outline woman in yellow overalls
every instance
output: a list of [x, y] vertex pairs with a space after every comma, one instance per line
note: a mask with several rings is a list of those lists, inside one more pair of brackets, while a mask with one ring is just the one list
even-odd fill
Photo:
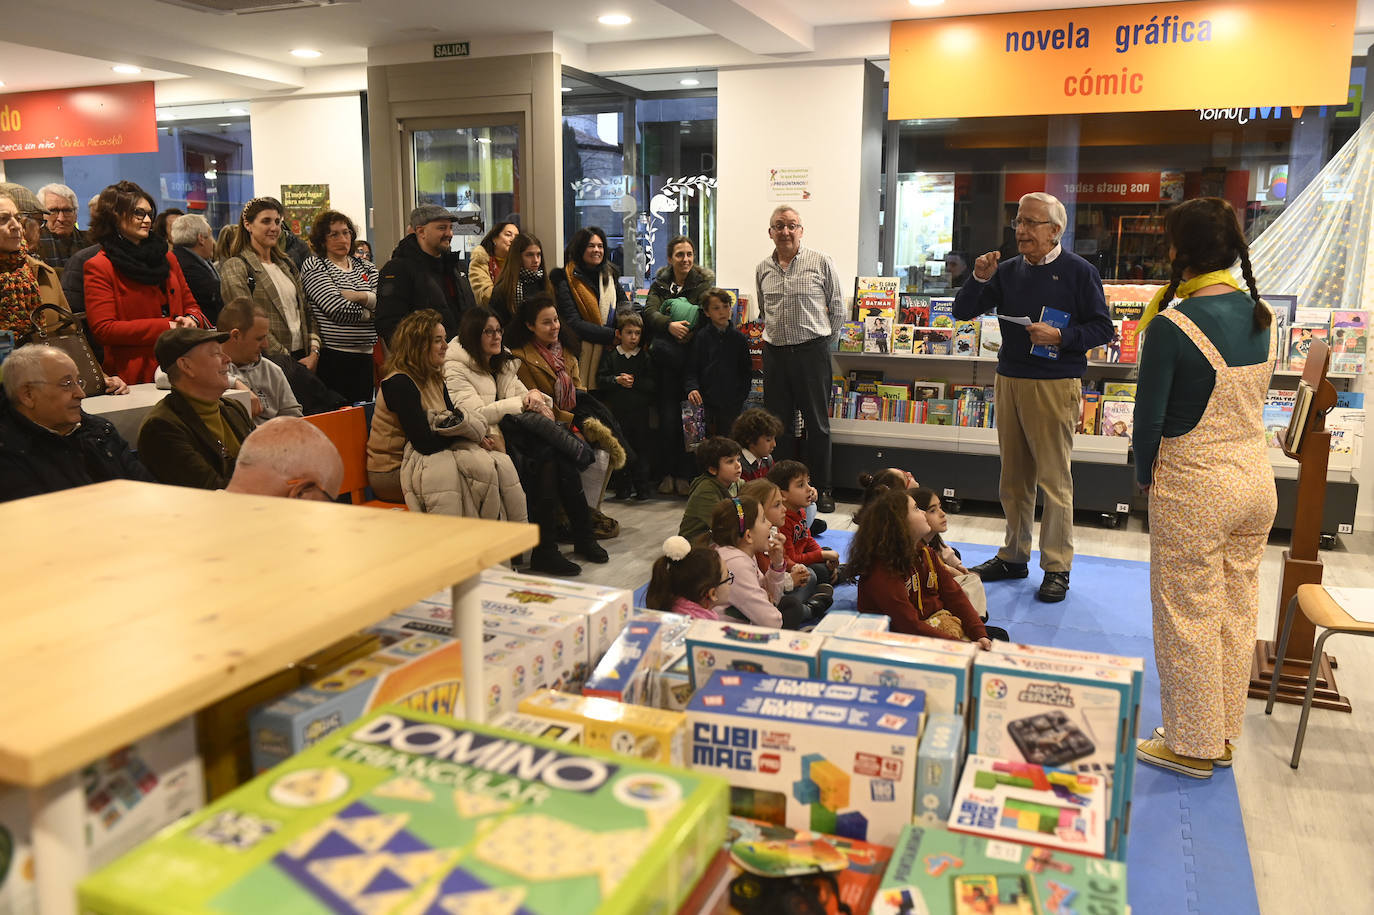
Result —
[[[1138, 483], [1149, 493], [1152, 604], [1156, 661], [1160, 679], [1163, 726], [1137, 747], [1138, 760], [1197, 778], [1209, 778], [1215, 765], [1231, 765], [1231, 744], [1241, 731], [1258, 613], [1258, 568], [1276, 509], [1274, 477], [1267, 455], [1262, 410], [1274, 363], [1273, 312], [1259, 299], [1241, 226], [1232, 205], [1216, 197], [1180, 203], [1165, 218], [1172, 265], [1171, 281], [1147, 311], [1156, 313], [1142, 347], [1135, 414], [1134, 443]], [[1238, 259], [1249, 293], [1241, 292], [1229, 270]]]

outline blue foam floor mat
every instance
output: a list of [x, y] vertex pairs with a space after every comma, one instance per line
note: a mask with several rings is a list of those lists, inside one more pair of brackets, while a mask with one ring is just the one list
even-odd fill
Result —
[[[1142, 764], [1137, 766], [1127, 858], [1129, 901], [1135, 913], [1260, 913], [1233, 771], [1218, 767], [1209, 781], [1196, 780]], [[1028, 643], [1146, 658], [1139, 736], [1147, 736], [1160, 721], [1158, 674], [1154, 666], [1148, 563], [1076, 555], [1067, 599], [1059, 604], [1045, 604], [1033, 599], [1040, 578], [1038, 553], [1032, 555], [1029, 579], [987, 584], [990, 623], [1006, 628], [1013, 639]], [[994, 547], [954, 543], [969, 566], [993, 555]], [[852, 532], [831, 530], [817, 540], [846, 556]], [[853, 585], [837, 588], [835, 606], [854, 608], [856, 590]], [[645, 585], [634, 592], [636, 605], [642, 607]], [[1205, 857], [1205, 867], [1198, 867], [1198, 857]]]

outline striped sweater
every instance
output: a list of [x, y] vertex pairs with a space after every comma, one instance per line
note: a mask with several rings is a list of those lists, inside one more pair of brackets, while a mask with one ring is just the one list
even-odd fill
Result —
[[[316, 316], [323, 345], [338, 352], [371, 353], [378, 336], [373, 322], [379, 269], [371, 263], [355, 256], [350, 256], [351, 271], [344, 271], [327, 259], [312, 255], [302, 263], [301, 282], [308, 304]], [[341, 289], [368, 292], [369, 298], [366, 306], [349, 301], [340, 294]]]

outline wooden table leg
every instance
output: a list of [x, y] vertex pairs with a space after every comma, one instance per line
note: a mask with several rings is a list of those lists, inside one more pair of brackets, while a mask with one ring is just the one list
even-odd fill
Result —
[[453, 634], [460, 639], [463, 668], [463, 687], [467, 720], [479, 723], [485, 722], [486, 704], [485, 680], [483, 666], [485, 652], [480, 598], [476, 595], [481, 575], [473, 575], [470, 579], [452, 586]]
[[45, 915], [77, 915], [76, 885], [86, 873], [87, 855], [85, 840], [85, 795], [80, 778], [74, 772], [41, 788], [29, 790], [29, 802], [32, 825], [32, 837], [39, 911]]

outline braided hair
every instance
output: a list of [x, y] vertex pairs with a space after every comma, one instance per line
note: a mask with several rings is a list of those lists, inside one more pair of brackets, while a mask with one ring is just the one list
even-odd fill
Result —
[[1205, 197], [1186, 201], [1171, 209], [1165, 217], [1165, 230], [1169, 243], [1174, 250], [1170, 281], [1164, 294], [1162, 310], [1168, 307], [1184, 277], [1184, 271], [1189, 270], [1195, 275], [1229, 269], [1238, 259], [1254, 305], [1253, 319], [1256, 330], [1269, 327], [1272, 321], [1271, 311], [1260, 299], [1252, 269], [1247, 246], [1237, 213], [1228, 201], [1215, 197]]

